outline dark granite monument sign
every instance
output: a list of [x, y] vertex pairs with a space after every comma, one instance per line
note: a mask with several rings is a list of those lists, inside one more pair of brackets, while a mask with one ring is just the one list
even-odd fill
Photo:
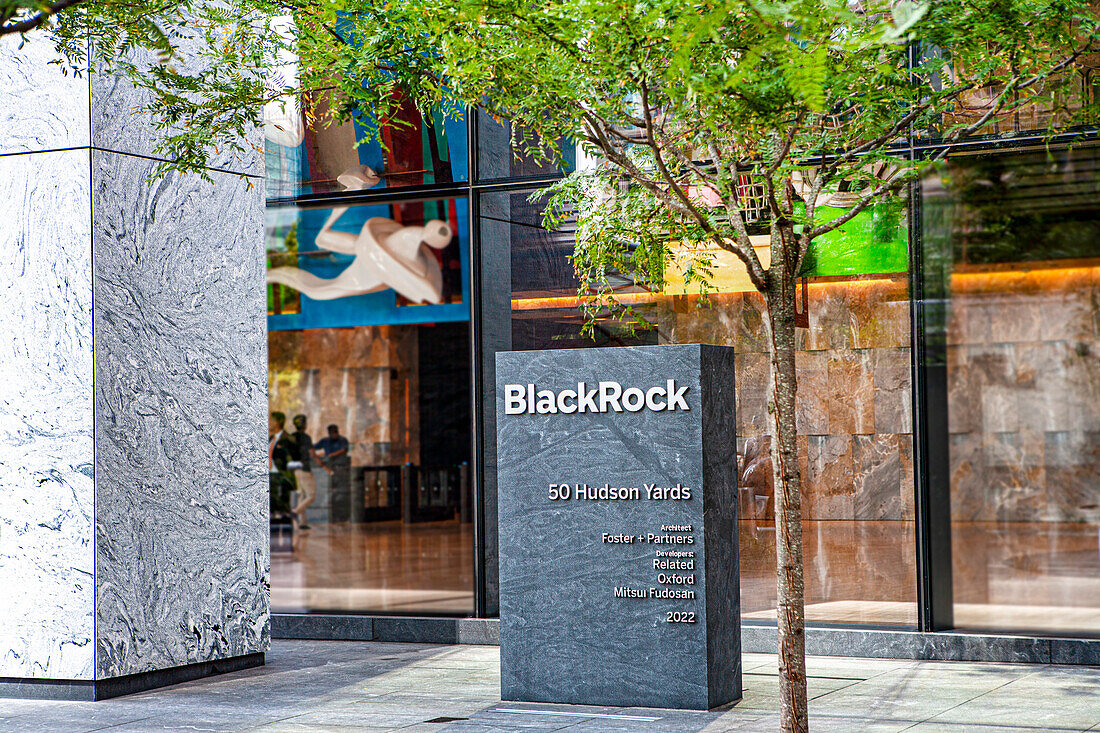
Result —
[[497, 358], [497, 409], [502, 699], [602, 705], [709, 709], [741, 698], [734, 368], [733, 349], [711, 346], [667, 346], [498, 353]]

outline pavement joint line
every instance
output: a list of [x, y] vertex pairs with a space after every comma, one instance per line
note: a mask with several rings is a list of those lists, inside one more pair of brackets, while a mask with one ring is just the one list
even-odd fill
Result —
[[[838, 692], [846, 690], [866, 680], [850, 680], [848, 684], [833, 690], [825, 691], [817, 695], [810, 697], [811, 700], [818, 700], [828, 695]], [[835, 678], [838, 679], [847, 679], [845, 678]]]
[[112, 724], [97, 728], [89, 729], [93, 733], [100, 731], [105, 731], [127, 725], [139, 723], [151, 719], [156, 716], [147, 716], [132, 720], [124, 721]]
[[[1020, 678], [1017, 678], [1004, 683], [950, 707], [924, 719], [920, 723], [929, 722], [934, 722], [932, 719], [976, 700], [1008, 685]], [[938, 721], [950, 726], [951, 721]], [[1028, 727], [1021, 727], [1021, 730], [1026, 730]]]
[[[987, 729], [1010, 729], [1024, 733], [1032, 733], [1036, 731], [1045, 731], [1049, 733], [1089, 733], [1100, 728], [1094, 727], [1085, 729], [1060, 727], [1037, 727], [1024, 724], [1002, 723], [956, 723], [944, 721], [939, 724], [961, 728], [969, 727], [977, 733]], [[937, 722], [928, 720], [915, 722], [898, 733], [903, 733], [927, 722]]]
[[635, 716], [616, 714], [585, 713], [577, 712], [545, 710], [502, 708], [496, 708], [485, 711], [486, 712], [522, 714], [548, 715], [603, 719], [624, 720], [643, 722], [653, 722], [661, 719], [660, 717], [644, 716]]

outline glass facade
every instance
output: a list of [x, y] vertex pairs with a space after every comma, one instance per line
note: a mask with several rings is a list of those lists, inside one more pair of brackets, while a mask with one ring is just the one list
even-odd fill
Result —
[[941, 343], [946, 366], [954, 616], [956, 626], [983, 629], [1094, 633], [1100, 631], [1100, 557], [1097, 538], [1100, 508], [1100, 149], [1082, 146], [1060, 151], [1039, 150], [954, 156], [941, 176], [926, 183], [922, 191], [926, 261], [933, 264], [936, 288], [944, 300], [929, 334]]
[[[469, 245], [465, 198], [325, 208], [270, 207], [267, 214], [269, 280], [277, 270], [306, 280], [268, 283], [268, 340], [273, 482], [272, 608], [279, 612], [356, 612], [472, 614], [473, 580], [469, 295], [468, 291]], [[420, 301], [422, 282], [406, 271], [399, 246], [385, 236], [398, 226], [416, 236], [416, 255], [431, 258], [424, 270], [438, 274], [438, 289]], [[355, 293], [355, 282], [334, 298], [327, 290], [344, 273], [359, 267], [361, 258], [374, 261], [373, 279]], [[418, 243], [433, 222], [447, 226], [451, 238], [430, 249]], [[279, 431], [286, 433], [284, 465], [278, 465]]]
[[[1086, 144], [1058, 147], [1043, 150], [1006, 148], [1001, 141], [954, 150], [940, 175], [915, 185], [904, 200], [876, 207], [817, 244], [800, 289], [805, 321], [798, 330], [799, 450], [803, 478], [808, 622], [927, 629], [957, 628], [1100, 634], [1100, 391], [1100, 274], [1097, 152]], [[656, 326], [636, 331], [610, 317], [595, 320], [593, 336], [585, 335], [572, 265], [573, 232], [543, 227], [542, 204], [531, 196], [562, 173], [557, 165], [522, 154], [523, 133], [475, 114], [471, 126], [443, 115], [378, 159], [319, 154], [354, 149], [307, 135], [299, 151], [269, 151], [269, 167], [293, 185], [269, 191], [269, 267], [297, 266], [333, 278], [352, 260], [315, 243], [343, 194], [355, 203], [330, 229], [354, 234], [376, 216], [414, 227], [439, 219], [453, 229], [453, 241], [434, 251], [443, 278], [439, 301], [420, 305], [391, 290], [320, 302], [275, 282], [269, 293], [271, 410], [305, 417], [314, 440], [332, 423], [350, 443], [347, 490], [322, 467], [312, 467], [317, 497], [305, 513], [312, 530], [297, 535], [301, 544], [272, 561], [275, 610], [496, 615], [495, 353], [502, 350], [608, 347], [668, 343], [723, 343], [736, 349], [742, 606], [744, 618], [766, 624], [775, 618], [773, 499], [765, 406], [767, 364], [760, 299], [734, 264], [720, 268], [708, 306], [671, 273], [665, 292], [647, 292], [624, 279], [616, 290]], [[337, 168], [365, 164], [384, 172], [379, 185], [342, 194]], [[936, 144], [914, 139], [908, 155], [926, 155]], [[569, 171], [578, 161], [565, 145], [559, 164]]]
[[[916, 606], [909, 314], [907, 257], [863, 263], [864, 272], [807, 278], [808, 328], [801, 331], [797, 365], [800, 381], [799, 442], [804, 498], [808, 621], [915, 626]], [[481, 199], [482, 236], [505, 237], [511, 250], [511, 348], [516, 349], [576, 348], [670, 343], [707, 343], [733, 346], [736, 366], [740, 511], [741, 603], [745, 619], [776, 618], [774, 506], [766, 417], [767, 358], [762, 317], [763, 297], [732, 279], [711, 295], [710, 305], [700, 305], [698, 296], [643, 292], [624, 280], [619, 291], [657, 328], [632, 331], [612, 317], [596, 322], [593, 337], [581, 334], [584, 320], [578, 308], [577, 281], [567, 259], [574, 249], [569, 234], [541, 228], [541, 205], [529, 201], [529, 191], [485, 194]], [[827, 252], [818, 252], [818, 268], [828, 268]], [[901, 271], [875, 271], [884, 265]]]
[[[267, 193], [269, 199], [291, 198], [302, 195], [332, 193], [346, 190], [338, 178], [346, 171], [360, 165], [369, 165], [381, 180], [371, 188], [378, 189], [447, 184], [467, 180], [467, 134], [463, 110], [452, 106], [440, 106], [429, 115], [423, 115], [407, 102], [400, 102], [389, 121], [380, 125], [380, 139], [358, 145], [378, 123], [373, 119], [362, 117], [342, 124], [301, 126], [300, 144], [293, 146], [266, 141]], [[326, 113], [318, 109], [319, 119]]]

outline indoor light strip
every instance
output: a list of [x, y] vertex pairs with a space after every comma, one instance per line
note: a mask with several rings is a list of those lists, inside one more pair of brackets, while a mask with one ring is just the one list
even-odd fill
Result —
[[[522, 298], [511, 300], [512, 310], [535, 310], [561, 308], [578, 308], [584, 305], [587, 299], [577, 296], [552, 296], [548, 297]], [[612, 295], [612, 299], [623, 305], [651, 303], [656, 302], [668, 296], [662, 293], [644, 292], [642, 293], [623, 293]]]
[[515, 713], [544, 715], [567, 716], [589, 718], [611, 719], [632, 721], [649, 722], [660, 720], [660, 717], [633, 716], [623, 715], [573, 712], [543, 710], [521, 709], [512, 709], [498, 708], [488, 711], [499, 713]]

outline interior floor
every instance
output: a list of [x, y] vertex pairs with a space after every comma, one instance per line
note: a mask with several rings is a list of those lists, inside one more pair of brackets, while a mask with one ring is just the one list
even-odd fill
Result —
[[[293, 552], [272, 552], [272, 610], [287, 613], [318, 611], [414, 614], [471, 614], [473, 610], [473, 526], [456, 520], [407, 524], [398, 522], [315, 524], [311, 530], [296, 534]], [[1100, 633], [1100, 557], [1096, 527], [1080, 523], [957, 523], [955, 530], [955, 625], [961, 628], [1000, 630]], [[807, 621], [915, 627], [917, 618], [912, 522], [886, 521], [806, 521], [805, 528]], [[741, 599], [745, 619], [775, 619], [774, 528], [765, 522], [741, 521]]]

